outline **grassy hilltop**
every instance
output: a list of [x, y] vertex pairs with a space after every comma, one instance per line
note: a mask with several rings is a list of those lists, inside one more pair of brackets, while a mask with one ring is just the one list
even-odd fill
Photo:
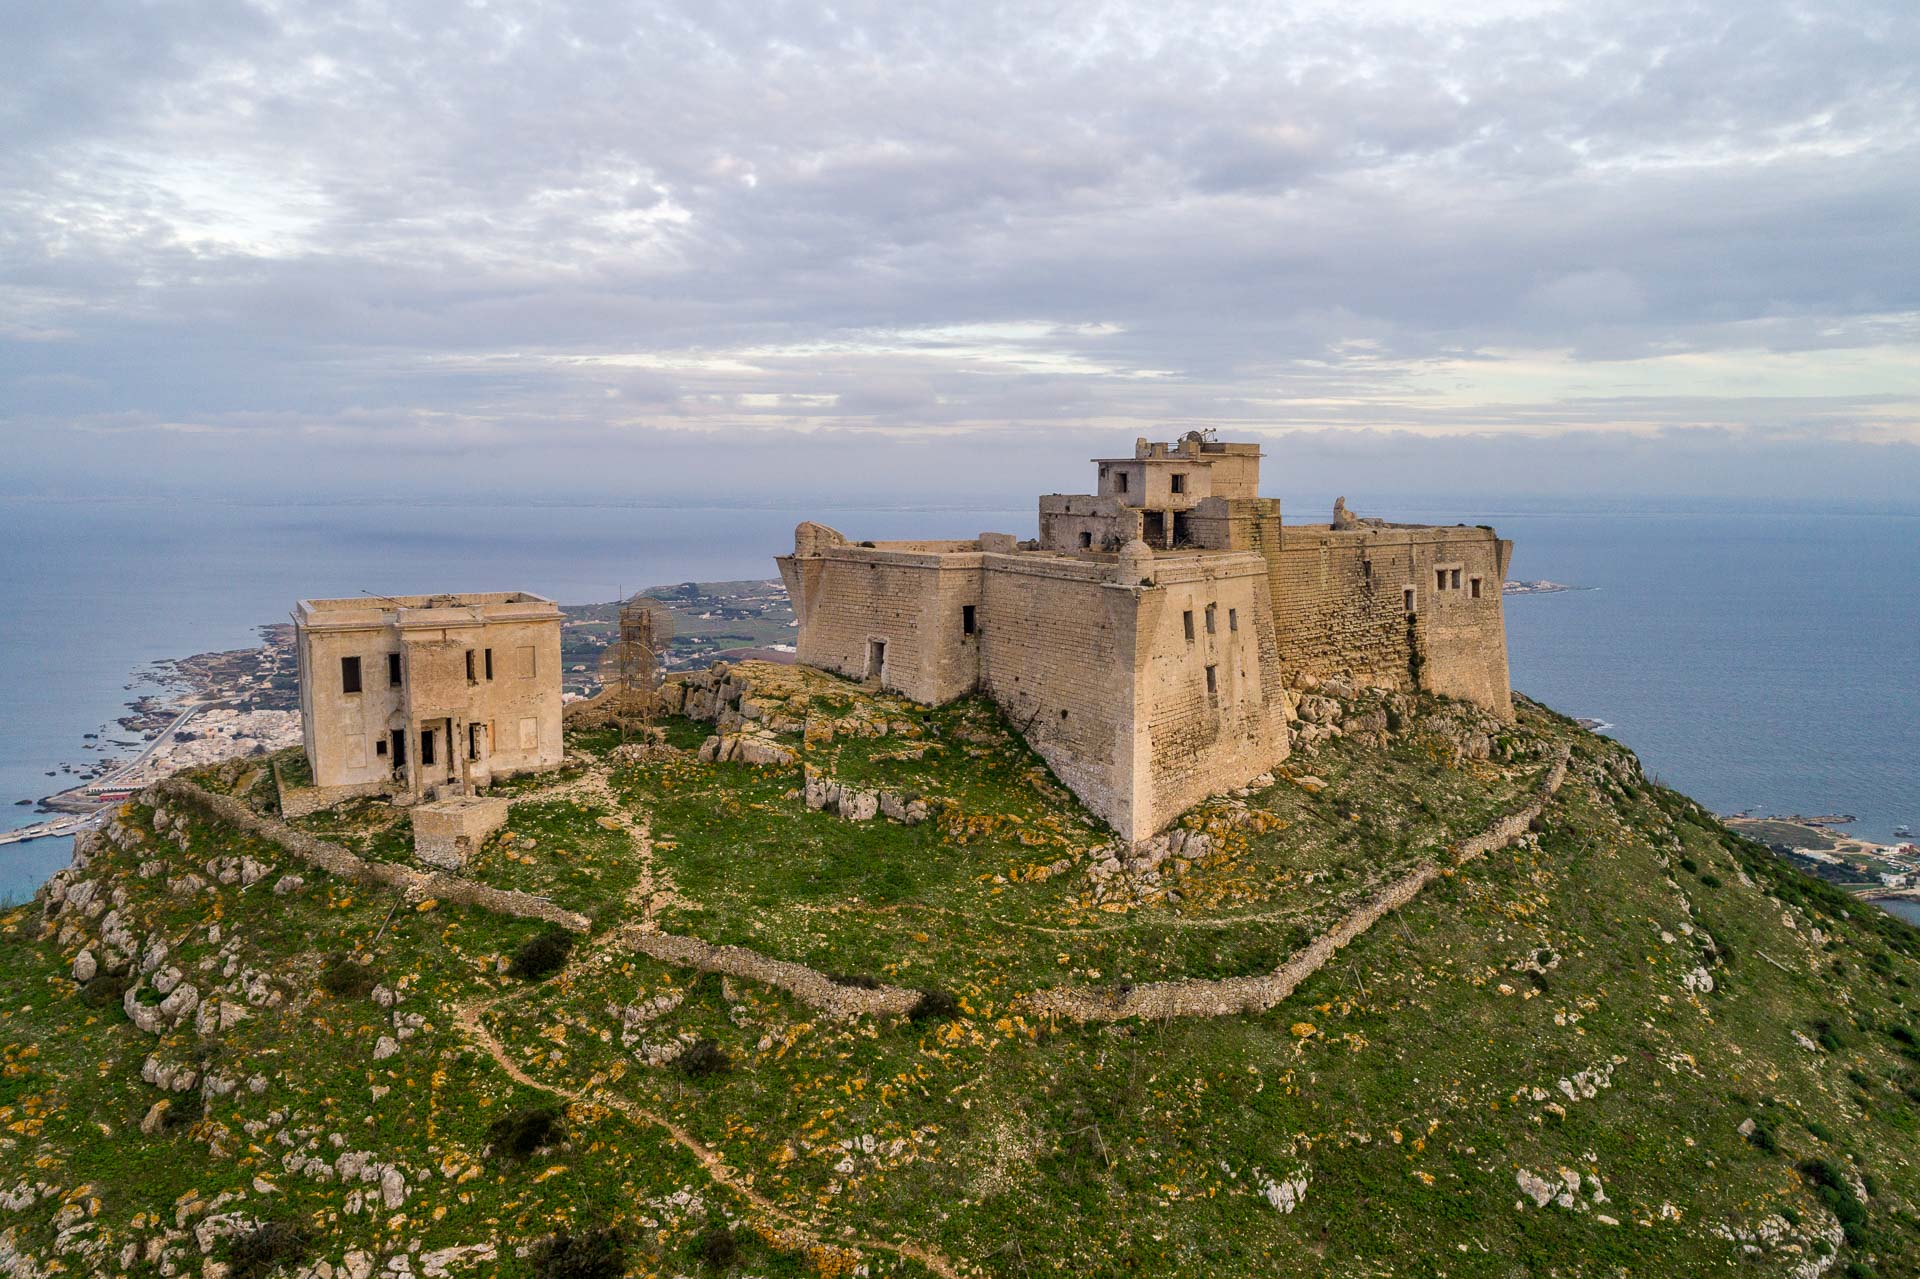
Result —
[[[663, 744], [622, 746], [612, 728], [574, 729], [565, 772], [506, 784], [513, 817], [468, 866], [476, 881], [542, 896], [591, 920], [585, 934], [333, 876], [177, 797], [132, 804], [41, 903], [0, 916], [0, 1269], [26, 1274], [263, 1276], [1049, 1274], [1560, 1276], [1910, 1274], [1920, 1271], [1919, 933], [1792, 870], [1642, 773], [1629, 751], [1531, 703], [1504, 729], [1453, 703], [1403, 698], [1316, 699], [1302, 710], [1344, 733], [1292, 758], [1269, 785], [1197, 809], [1153, 866], [1127, 860], [984, 701], [930, 710], [804, 670], [752, 668], [761, 765], [699, 759], [710, 725], [671, 720]], [[1037, 993], [1073, 988], [1096, 1006], [1163, 981], [1271, 973], [1388, 885], [1432, 862], [1441, 873], [1261, 1015], [1082, 1021], [1038, 1011]], [[302, 829], [375, 861], [409, 862], [405, 817], [363, 802], [301, 820]], [[1564, 751], [1567, 779], [1526, 834], [1461, 865], [1447, 851], [1523, 806]], [[825, 781], [911, 809], [919, 821], [853, 820], [807, 803]], [[748, 949], [778, 979], [705, 972], [665, 936]], [[272, 781], [254, 762], [201, 773], [197, 782], [272, 815]]]

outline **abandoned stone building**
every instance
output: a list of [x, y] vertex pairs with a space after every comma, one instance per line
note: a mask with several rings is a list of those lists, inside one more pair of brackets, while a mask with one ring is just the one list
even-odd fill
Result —
[[469, 792], [505, 776], [558, 766], [563, 760], [560, 643], [562, 614], [554, 602], [534, 594], [494, 593], [301, 600], [294, 614], [304, 746], [314, 786], [330, 800], [357, 795], [386, 795], [404, 803]]
[[1268, 771], [1289, 754], [1287, 686], [1335, 676], [1365, 687], [1426, 690], [1470, 700], [1504, 718], [1512, 716], [1501, 595], [1512, 546], [1486, 527], [1402, 525], [1354, 518], [1340, 502], [1328, 524], [1282, 525], [1279, 500], [1258, 496], [1260, 449], [1253, 443], [1219, 443], [1193, 431], [1172, 445], [1138, 440], [1132, 457], [1097, 459], [1097, 493], [1040, 497], [1038, 540], [987, 532], [972, 540], [858, 542], [811, 521], [798, 526], [793, 553], [777, 559], [799, 622], [798, 660], [936, 704], [979, 690], [995, 700], [1067, 786], [1127, 840], [1147, 839], [1195, 803]]

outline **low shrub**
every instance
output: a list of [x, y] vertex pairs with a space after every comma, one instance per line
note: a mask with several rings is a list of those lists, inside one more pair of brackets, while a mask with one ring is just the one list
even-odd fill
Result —
[[123, 1007], [125, 993], [133, 984], [129, 971], [123, 968], [114, 971], [98, 973], [80, 988], [83, 1004], [95, 1008]]
[[514, 1162], [524, 1161], [541, 1149], [557, 1145], [567, 1139], [561, 1111], [553, 1107], [536, 1107], [521, 1110], [492, 1121], [487, 1130], [488, 1141], [496, 1156]]
[[574, 935], [562, 929], [553, 928], [531, 938], [516, 949], [510, 959], [508, 969], [509, 975], [529, 981], [542, 981], [558, 972], [568, 961], [575, 942]]
[[714, 1226], [695, 1239], [694, 1254], [702, 1265], [713, 1271], [724, 1272], [736, 1265], [739, 1259], [740, 1250], [737, 1238], [731, 1229], [723, 1226]]
[[343, 953], [330, 955], [321, 976], [321, 987], [333, 997], [345, 999], [367, 997], [378, 983], [378, 976], [371, 966]]
[[697, 1078], [705, 1077], [724, 1072], [731, 1068], [732, 1062], [714, 1039], [701, 1038], [686, 1046], [673, 1062], [674, 1068], [683, 1074]]
[[932, 1020], [951, 1020], [961, 1015], [957, 998], [949, 992], [935, 988], [924, 988], [919, 991], [919, 998], [908, 1013], [910, 1020], [917, 1022]]
[[264, 1279], [278, 1268], [299, 1262], [306, 1255], [310, 1241], [304, 1231], [287, 1222], [268, 1221], [249, 1231], [232, 1236], [227, 1251], [228, 1279]]
[[561, 1232], [537, 1242], [529, 1255], [531, 1272], [541, 1279], [619, 1279], [626, 1274], [626, 1244], [619, 1231], [609, 1226], [576, 1233]]

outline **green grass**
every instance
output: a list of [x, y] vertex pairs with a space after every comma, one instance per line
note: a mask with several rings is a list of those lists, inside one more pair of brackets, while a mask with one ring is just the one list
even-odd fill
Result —
[[[921, 826], [849, 822], [804, 808], [797, 771], [658, 757], [610, 770], [613, 803], [650, 829], [666, 927], [839, 973], [952, 992], [958, 1016], [831, 1021], [770, 987], [671, 968], [604, 942], [643, 913], [637, 846], [570, 773], [509, 783], [513, 820], [476, 856], [469, 873], [588, 912], [595, 929], [546, 981], [519, 981], [504, 968], [542, 925], [438, 905], [423, 910], [303, 867], [304, 890], [273, 895], [285, 854], [190, 817], [185, 852], [130, 806], [125, 851], [101, 842], [89, 874], [125, 891], [118, 915], [136, 939], [163, 938], [187, 981], [248, 1011], [226, 1030], [138, 1033], [115, 1002], [96, 1008], [65, 974], [102, 925], [15, 909], [0, 920], [0, 1191], [26, 1180], [54, 1188], [0, 1224], [43, 1262], [80, 1205], [67, 1272], [117, 1274], [119, 1250], [228, 1211], [288, 1223], [312, 1239], [307, 1262], [481, 1243], [619, 1230], [631, 1274], [845, 1274], [849, 1254], [811, 1247], [714, 1178], [647, 1113], [668, 1120], [831, 1245], [908, 1239], [991, 1273], [1558, 1275], [1790, 1273], [1833, 1231], [1836, 1263], [1893, 1275], [1920, 1269], [1915, 1134], [1920, 1131], [1920, 933], [1779, 861], [1684, 798], [1647, 781], [1624, 749], [1527, 705], [1500, 762], [1457, 762], [1415, 723], [1382, 750], [1342, 740], [1288, 764], [1328, 783], [1315, 795], [1284, 777], [1247, 801], [1273, 820], [1179, 877], [1180, 898], [1106, 911], [1092, 901], [1084, 869], [1106, 839], [984, 702], [926, 711], [822, 682], [812, 710], [890, 731], [787, 738], [813, 766], [845, 780], [929, 797], [938, 818]], [[1378, 885], [1522, 801], [1557, 743], [1574, 747], [1569, 780], [1533, 835], [1437, 881], [1262, 1017], [1085, 1027], [1023, 1015], [1017, 997], [1039, 987], [1266, 971]], [[376, 857], [407, 858], [406, 825], [374, 803], [305, 818], [303, 826]], [[288, 1165], [360, 1150], [405, 1170], [407, 1201], [388, 1208], [374, 1183], [309, 1176]], [[167, 881], [241, 853], [276, 867], [265, 880], [176, 897]], [[148, 1055], [234, 1083], [232, 1091], [163, 1093], [140, 1078]], [[480, 1020], [524, 1075], [589, 1102], [517, 1084], [458, 1025], [463, 1010]], [[1519, 1173], [1582, 1182], [1572, 1208], [1533, 1205]], [[522, 1157], [488, 1155], [549, 1106], [561, 1114]], [[535, 1260], [508, 1246], [469, 1273], [532, 1274]], [[1276, 1210], [1262, 1188], [1298, 1177], [1308, 1188], [1291, 1214]], [[893, 1253], [862, 1250], [869, 1274], [919, 1272]], [[725, 1069], [676, 1070], [688, 1045], [706, 1043]], [[164, 1094], [182, 1118], [143, 1135], [139, 1121]], [[569, 749], [604, 761], [618, 738], [579, 734]], [[168, 1255], [183, 1274], [201, 1259], [189, 1236]], [[1776, 1213], [1787, 1234], [1744, 1247]], [[668, 733], [682, 745], [707, 727], [679, 722]]]

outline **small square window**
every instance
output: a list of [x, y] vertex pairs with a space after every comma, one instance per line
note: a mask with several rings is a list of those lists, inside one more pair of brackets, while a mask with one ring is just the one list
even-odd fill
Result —
[[1182, 473], [1175, 473], [1170, 478], [1170, 489], [1173, 494], [1184, 494], [1186, 490], [1186, 475]]
[[375, 755], [383, 757], [388, 754], [388, 742], [384, 739], [377, 739], [375, 743]]
[[1079, 547], [1084, 550], [1091, 549], [1093, 536], [1091, 531], [1083, 531], [1079, 533]]

